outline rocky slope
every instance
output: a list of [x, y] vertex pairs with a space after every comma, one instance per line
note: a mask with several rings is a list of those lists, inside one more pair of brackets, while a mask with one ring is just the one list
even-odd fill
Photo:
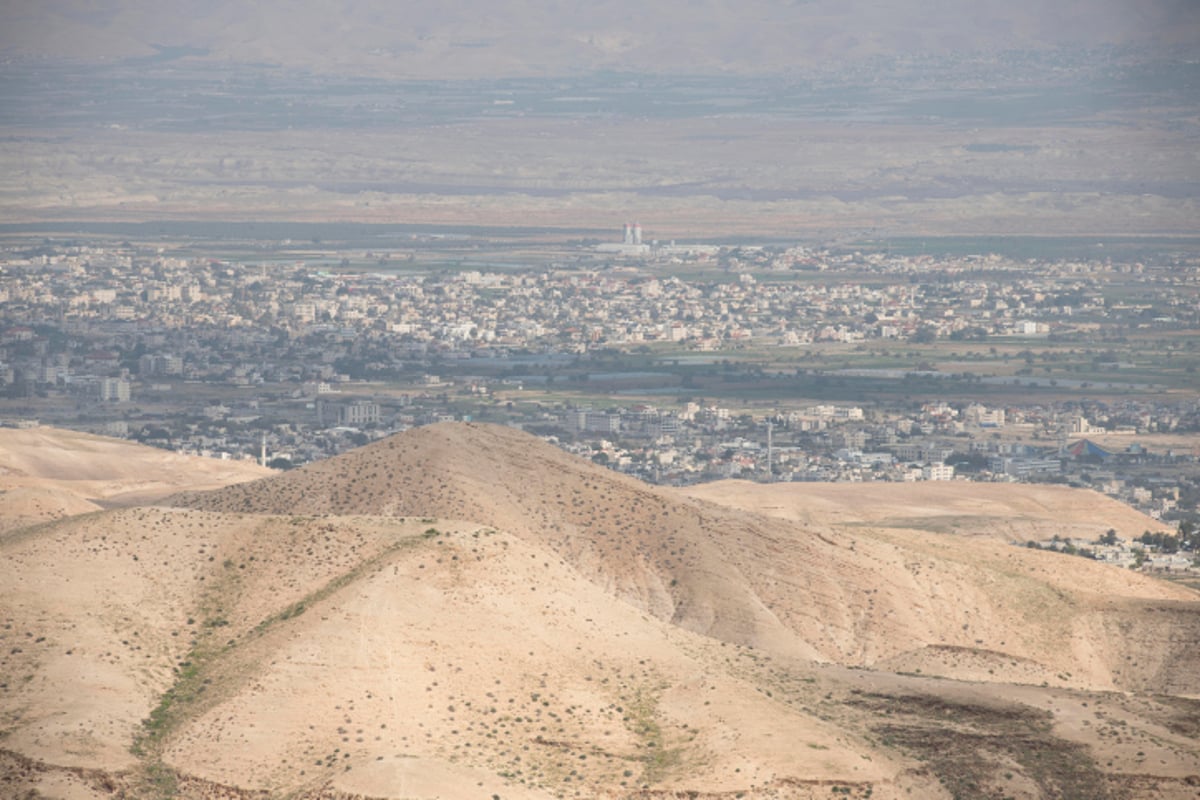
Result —
[[6, 796], [242, 798], [585, 797], [909, 798], [992, 797], [1185, 798], [1200, 786], [1200, 704], [1183, 696], [1195, 689], [1196, 593], [1124, 571], [994, 541], [780, 511], [804, 504], [772, 486], [774, 500], [741, 490], [712, 503], [613, 474], [509, 428], [439, 424], [407, 432], [322, 463], [221, 489], [175, 495], [166, 506], [98, 510], [10, 531], [0, 545], [0, 793]]
[[[507, 531], [544, 547], [622, 601], [680, 627], [721, 640], [819, 660], [864, 666], [930, 652], [928, 667], [952, 675], [961, 658], [947, 659], [941, 653], [984, 652], [987, 670], [969, 669], [971, 679], [1057, 681], [1055, 675], [1070, 674], [1069, 684], [1101, 689], [1142, 687], [1178, 670], [1142, 659], [1135, 668], [1124, 644], [1099, 647], [1091, 640], [1096, 627], [1143, 621], [1145, 603], [1161, 609], [1147, 635], [1184, 643], [1197, 641], [1191, 591], [1100, 564], [1056, 558], [991, 540], [956, 539], [949, 549], [944, 538], [918, 531], [830, 524], [838, 518], [813, 502], [814, 517], [797, 522], [750, 510], [773, 508], [771, 502], [743, 501], [741, 509], [691, 498], [672, 490], [652, 487], [572, 457], [519, 431], [495, 426], [435, 424], [284, 475], [172, 500], [197, 509], [262, 513], [365, 513], [469, 520]], [[1010, 516], [1016, 526], [1029, 517], [1045, 531], [1045, 516], [1023, 513], [1016, 502]], [[791, 487], [765, 487], [786, 498]], [[735, 497], [756, 497], [738, 485]]]

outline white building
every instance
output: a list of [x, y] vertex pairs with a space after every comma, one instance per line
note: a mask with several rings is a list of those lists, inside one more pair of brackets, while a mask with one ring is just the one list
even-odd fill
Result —
[[131, 388], [128, 380], [117, 378], [103, 378], [99, 384], [99, 397], [102, 402], [128, 402], [131, 398]]
[[945, 464], [930, 464], [922, 468], [922, 476], [923, 480], [951, 480], [954, 478], [955, 470], [954, 466]]

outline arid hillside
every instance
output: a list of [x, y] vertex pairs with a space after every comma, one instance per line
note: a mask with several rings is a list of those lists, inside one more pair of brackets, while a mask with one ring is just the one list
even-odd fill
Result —
[[1043, 541], [1055, 536], [1093, 541], [1112, 528], [1123, 538], [1136, 538], [1146, 531], [1164, 530], [1163, 524], [1126, 505], [1093, 491], [1043, 484], [979, 483], [969, 482], [759, 484], [735, 479], [690, 487], [686, 493], [691, 497], [798, 521], [855, 526], [919, 530], [1007, 542]]
[[256, 464], [181, 455], [120, 440], [68, 430], [41, 427], [26, 429], [0, 428], [0, 533], [29, 522], [54, 519], [114, 505], [131, 505], [148, 502], [184, 488], [210, 488], [269, 475], [273, 472]]
[[[753, 511], [753, 500], [736, 509], [686, 497], [675, 491], [652, 487], [575, 458], [511, 428], [473, 425], [433, 425], [276, 477], [173, 500], [189, 507], [224, 512], [413, 515], [469, 520], [504, 530], [546, 548], [618, 598], [662, 620], [720, 640], [823, 661], [866, 666], [897, 660], [944, 674], [987, 680], [1046, 680], [1097, 689], [1134, 688], [1182, 680], [1200, 663], [1185, 643], [1198, 641], [1200, 621], [1187, 604], [1196, 597], [1188, 590], [1100, 564], [1066, 562], [992, 540], [958, 539], [947, 549], [941, 536], [840, 523], [838, 505], [814, 500], [813, 513], [799, 524]], [[1013, 487], [1008, 504], [1013, 525], [1046, 531], [1044, 504], [1019, 498], [1022, 487]], [[1096, 630], [1141, 620], [1146, 603], [1161, 610], [1141, 633], [1152, 639], [1096, 636]], [[1059, 503], [1096, 504], [1092, 494], [1066, 491]], [[1165, 660], [1125, 658], [1151, 644]], [[897, 502], [897, 517], [914, 511], [912, 490]], [[935, 490], [926, 490], [926, 511], [936, 506]], [[954, 485], [947, 509], [962, 503]], [[737, 485], [733, 497], [754, 497]], [[787, 497], [791, 487], [778, 487], [777, 497]]]
[[[760, 514], [751, 486], [708, 501], [645, 485], [579, 460], [517, 430], [455, 423], [416, 429], [305, 468], [213, 491], [178, 494], [156, 506], [98, 510], [10, 530], [0, 540], [0, 795], [18, 797], [251, 798], [697, 797], [794, 798], [1193, 798], [1200, 787], [1200, 702], [1194, 696], [1200, 607], [1194, 592], [1123, 570], [980, 538], [880, 525], [838, 515], [828, 499], [807, 517], [785, 487], [766, 487]], [[1018, 501], [992, 498], [987, 512], [1021, 514]], [[879, 518], [916, 517], [911, 503]]]

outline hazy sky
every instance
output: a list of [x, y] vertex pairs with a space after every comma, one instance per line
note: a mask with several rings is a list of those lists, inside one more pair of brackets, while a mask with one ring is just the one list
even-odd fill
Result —
[[479, 75], [559, 74], [600, 69], [661, 70], [671, 72], [777, 72], [881, 54], [986, 50], [1105, 44], [1182, 45], [1200, 49], [1200, 2], [1196, 0], [716, 0], [465, 0], [442, 3], [406, 0], [290, 0], [183, 2], [179, 0], [9, 0], [0, 7], [0, 54], [106, 59], [154, 55], [156, 46], [201, 48], [218, 61], [263, 62], [325, 70], [423, 75]]

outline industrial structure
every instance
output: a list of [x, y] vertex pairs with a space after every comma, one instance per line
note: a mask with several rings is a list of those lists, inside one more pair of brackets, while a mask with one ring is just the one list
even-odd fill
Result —
[[639, 257], [648, 255], [651, 251], [651, 246], [643, 242], [641, 225], [637, 222], [630, 223], [626, 222], [623, 228], [623, 235], [621, 243], [607, 243], [597, 246], [597, 252]]

